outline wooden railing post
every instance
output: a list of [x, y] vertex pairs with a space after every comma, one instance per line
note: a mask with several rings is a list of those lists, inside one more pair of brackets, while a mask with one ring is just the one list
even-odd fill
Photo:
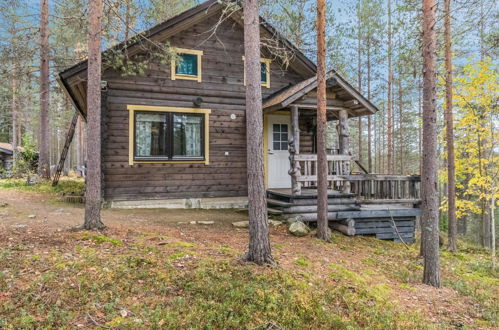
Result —
[[[339, 153], [342, 155], [350, 155], [349, 140], [348, 113], [346, 110], [340, 110], [338, 113], [338, 127], [337, 125], [339, 148]], [[349, 175], [351, 166], [350, 161], [344, 162], [341, 175]], [[344, 181], [342, 189], [343, 192], [350, 192], [350, 181]]]
[[295, 155], [297, 154], [296, 149], [295, 141], [293, 136], [291, 136], [288, 143], [289, 145], [288, 149], [289, 151], [290, 168], [288, 173], [291, 177], [291, 187], [293, 195], [301, 195], [301, 184], [298, 180], [301, 174], [301, 168], [299, 160], [295, 160]]
[[300, 140], [299, 117], [299, 111], [298, 106], [294, 105], [291, 108], [291, 119], [292, 133], [289, 140], [289, 148], [290, 157], [289, 155], [290, 163], [290, 170], [287, 172], [291, 175], [291, 180], [292, 194], [301, 194], [301, 183], [297, 180], [301, 173], [301, 169], [299, 161], [295, 160], [295, 155], [299, 154]]

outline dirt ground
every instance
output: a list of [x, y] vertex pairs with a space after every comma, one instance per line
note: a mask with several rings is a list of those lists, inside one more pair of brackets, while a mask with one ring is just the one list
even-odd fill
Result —
[[[201, 253], [209, 254], [214, 253], [213, 246], [227, 246], [243, 254], [247, 244], [247, 229], [234, 229], [231, 223], [235, 221], [247, 220], [247, 214], [233, 210], [163, 210], [151, 209], [115, 210], [102, 211], [102, 218], [108, 229], [103, 233], [113, 237], [126, 237], [134, 234], [151, 232], [181, 239], [187, 242], [195, 242]], [[66, 204], [55, 202], [53, 196], [5, 189], [0, 189], [0, 201], [9, 205], [0, 208], [0, 244], [5, 248], [22, 243], [37, 249], [56, 248], [58, 244], [63, 244], [65, 235], [69, 235], [69, 230], [82, 224], [84, 212], [83, 206]], [[333, 244], [325, 244], [310, 236], [299, 238], [290, 236], [285, 225], [271, 228], [271, 239], [274, 255], [280, 266], [292, 273], [299, 274], [301, 270], [297, 263], [298, 258], [310, 261], [309, 270], [318, 277], [325, 276], [331, 271], [330, 264], [335, 263], [355, 273], [366, 274], [373, 249], [368, 248], [374, 240], [370, 238], [358, 237], [350, 238], [335, 234]], [[373, 264], [370, 270], [370, 281], [375, 285], [383, 284], [389, 287], [394, 302], [410, 310], [418, 310], [430, 322], [436, 322], [443, 317], [458, 325], [472, 326], [479, 313], [479, 306], [475, 306], [467, 297], [460, 296], [457, 292], [449, 288], [437, 289], [420, 284], [403, 285], [392, 278], [383, 274], [384, 270]], [[216, 221], [213, 225], [188, 224], [192, 221]], [[397, 260], [388, 260], [386, 265], [396, 265]]]

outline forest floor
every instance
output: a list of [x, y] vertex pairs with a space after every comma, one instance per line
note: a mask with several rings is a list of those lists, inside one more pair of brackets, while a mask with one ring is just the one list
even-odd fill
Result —
[[[289, 234], [285, 225], [271, 228], [270, 237], [277, 267], [260, 267], [238, 261], [247, 247], [247, 230], [233, 228], [230, 222], [245, 220], [247, 215], [232, 210], [104, 210], [101, 217], [108, 228], [101, 232], [73, 231], [75, 227], [82, 224], [84, 211], [82, 206], [60, 203], [52, 188], [28, 188], [0, 180], [0, 328], [14, 329], [23, 328], [163, 328], [338, 329], [371, 328], [375, 329], [478, 328], [497, 328], [499, 324], [499, 279], [497, 271], [492, 269], [488, 254], [481, 249], [462, 242], [458, 253], [452, 254], [441, 250], [443, 288], [437, 289], [421, 284], [422, 266], [417, 244], [405, 245], [362, 236], [348, 237], [334, 232], [332, 243], [326, 244], [310, 236], [298, 238]], [[190, 224], [191, 221], [215, 221], [213, 225]]]

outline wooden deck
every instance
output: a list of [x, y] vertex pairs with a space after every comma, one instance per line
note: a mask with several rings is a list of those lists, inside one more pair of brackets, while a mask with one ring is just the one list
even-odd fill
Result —
[[[328, 218], [332, 228], [349, 235], [371, 235], [381, 239], [387, 239], [396, 241], [413, 242], [416, 216], [420, 216], [419, 199], [394, 198], [390, 199], [367, 199], [355, 192], [343, 192], [335, 190], [328, 190]], [[301, 189], [300, 194], [293, 194], [291, 189], [271, 189], [267, 191], [267, 201], [270, 214], [278, 215], [285, 219], [293, 217], [299, 217], [306, 222], [317, 222], [317, 189]]]

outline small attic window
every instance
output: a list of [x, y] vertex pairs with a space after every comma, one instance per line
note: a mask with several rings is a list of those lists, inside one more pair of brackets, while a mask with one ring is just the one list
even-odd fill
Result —
[[[262, 86], [269, 88], [270, 88], [270, 69], [271, 59], [261, 58], [260, 57], [261, 71], [261, 82]], [[246, 85], [246, 81], [245, 70], [244, 73], [244, 85]], [[242, 56], [243, 63], [245, 60], [245, 56]]]
[[177, 48], [176, 51], [177, 55], [175, 59], [172, 60], [171, 67], [171, 76], [172, 80], [180, 79], [189, 80], [193, 80], [201, 82], [202, 73], [201, 75], [202, 68], [201, 64], [202, 64], [201, 58], [203, 54], [203, 51]]

